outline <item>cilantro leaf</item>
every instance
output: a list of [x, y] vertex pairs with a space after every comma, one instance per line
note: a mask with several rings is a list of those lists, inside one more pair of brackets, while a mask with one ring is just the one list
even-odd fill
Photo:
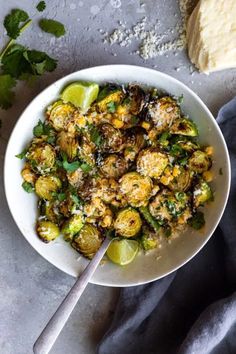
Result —
[[77, 170], [80, 166], [80, 162], [79, 161], [75, 161], [71, 163], [70, 163], [66, 160], [65, 159], [62, 163], [63, 168], [68, 172], [73, 172]]
[[203, 212], [196, 212], [191, 219], [188, 220], [188, 224], [193, 228], [196, 230], [198, 230], [202, 228], [205, 224], [205, 220]]
[[20, 159], [21, 159], [25, 158], [26, 154], [28, 150], [29, 149], [24, 149], [22, 152], [14, 156], [16, 157]]
[[64, 35], [65, 33], [65, 28], [63, 24], [57, 21], [50, 19], [41, 19], [39, 22], [39, 27], [45, 32], [52, 34], [57, 37], [60, 37]]
[[28, 193], [32, 193], [34, 190], [34, 188], [32, 184], [28, 182], [27, 183], [26, 181], [22, 183], [22, 188]]
[[131, 120], [131, 124], [133, 125], [137, 125], [139, 121], [139, 118], [136, 116], [132, 115]]
[[38, 137], [42, 136], [44, 132], [44, 128], [43, 124], [41, 120], [39, 120], [37, 125], [33, 128], [33, 134], [37, 137]]
[[20, 26], [19, 28], [20, 23], [27, 21], [29, 18], [28, 14], [24, 11], [20, 9], [13, 9], [10, 14], [7, 15], [4, 20], [4, 27], [6, 28], [7, 32], [7, 34], [10, 38], [15, 39], [19, 36], [20, 32]]
[[41, 1], [37, 4], [36, 9], [40, 12], [41, 12], [45, 10], [46, 6], [46, 5], [45, 1]]
[[49, 72], [54, 71], [57, 65], [57, 61], [54, 59], [50, 57], [44, 52], [39, 51], [35, 50], [28, 50], [23, 53], [24, 57], [30, 65], [31, 69], [31, 73], [35, 75], [41, 75], [47, 71]]
[[101, 145], [102, 137], [99, 132], [99, 131], [95, 126], [91, 125], [89, 125], [89, 131], [91, 140], [96, 146], [100, 146]]
[[80, 167], [84, 173], [87, 173], [91, 171], [92, 170], [92, 166], [90, 166], [90, 165], [86, 163], [82, 163]]
[[11, 107], [15, 94], [12, 90], [12, 88], [16, 85], [16, 81], [9, 75], [8, 74], [4, 75], [0, 75], [0, 107], [4, 109], [7, 109]]
[[111, 101], [107, 103], [107, 108], [109, 113], [114, 113], [116, 110], [116, 103], [113, 101]]
[[48, 124], [44, 123], [40, 120], [39, 120], [37, 125], [33, 128], [33, 134], [37, 137], [41, 137], [42, 135], [47, 136], [47, 139], [46, 139], [48, 143], [52, 144], [55, 142], [56, 138], [56, 134], [53, 128]]

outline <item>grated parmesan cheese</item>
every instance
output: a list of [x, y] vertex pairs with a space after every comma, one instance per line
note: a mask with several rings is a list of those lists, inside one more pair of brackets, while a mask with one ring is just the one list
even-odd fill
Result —
[[[178, 51], [182, 50], [186, 48], [186, 26], [188, 17], [193, 4], [193, 0], [179, 0], [179, 5], [181, 17], [181, 24], [177, 23], [174, 29], [170, 29], [165, 33], [158, 33], [158, 22], [153, 28], [149, 29], [146, 28], [149, 21], [145, 16], [134, 25], [130, 28], [126, 28], [125, 23], [118, 21], [119, 28], [114, 29], [114, 31], [110, 34], [106, 34], [103, 43], [112, 45], [117, 44], [121, 47], [127, 47], [131, 45], [135, 41], [139, 40], [139, 45], [137, 50], [135, 53], [145, 60], [151, 59], [164, 54], [171, 51]], [[172, 33], [177, 33], [177, 38], [173, 40], [165, 41], [164, 40], [165, 37]]]

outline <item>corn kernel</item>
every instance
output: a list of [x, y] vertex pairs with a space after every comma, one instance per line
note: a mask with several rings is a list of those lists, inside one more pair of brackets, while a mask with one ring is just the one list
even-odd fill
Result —
[[167, 176], [163, 176], [160, 178], [160, 182], [165, 185], [168, 185], [169, 183], [169, 178], [165, 177]]
[[174, 166], [173, 171], [173, 176], [176, 177], [180, 174], [180, 170], [178, 166]]
[[21, 171], [21, 174], [24, 180], [29, 183], [34, 184], [36, 182], [37, 178], [35, 174], [30, 168], [26, 167]]
[[178, 219], [178, 224], [185, 224], [186, 221], [185, 220], [184, 216], [180, 216]]
[[206, 154], [210, 156], [213, 155], [213, 147], [211, 146], [209, 146], [205, 148], [205, 150]]
[[127, 112], [127, 110], [125, 106], [119, 105], [116, 110], [116, 113], [119, 115], [126, 114]]
[[211, 171], [205, 171], [203, 174], [203, 178], [204, 178], [206, 182], [211, 182], [213, 179], [213, 175]]
[[151, 125], [149, 124], [151, 123], [146, 122], [142, 122], [141, 125], [145, 130], [149, 130]]
[[113, 126], [118, 129], [122, 128], [124, 126], [124, 122], [118, 119], [113, 119], [112, 122]]
[[157, 133], [156, 129], [152, 129], [152, 131], [151, 129], [148, 135], [149, 139], [153, 141], [154, 140], [156, 139]]

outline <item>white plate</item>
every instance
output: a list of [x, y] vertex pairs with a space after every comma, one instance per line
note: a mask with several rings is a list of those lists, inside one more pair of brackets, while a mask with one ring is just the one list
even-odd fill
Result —
[[[78, 80], [93, 81], [99, 83], [113, 82], [120, 83], [127, 83], [134, 82], [155, 87], [164, 90], [173, 95], [184, 95], [183, 111], [194, 120], [199, 128], [201, 143], [212, 145], [214, 149], [214, 162], [213, 167], [214, 175], [213, 188], [215, 192], [214, 202], [205, 208], [206, 226], [200, 231], [189, 230], [167, 246], [156, 250], [145, 256], [141, 253], [130, 265], [123, 267], [117, 266], [109, 262], [98, 268], [91, 281], [92, 283], [109, 286], [129, 286], [147, 283], [160, 278], [170, 273], [180, 267], [192, 258], [206, 244], [219, 222], [225, 207], [228, 196], [230, 183], [230, 163], [226, 145], [221, 132], [213, 116], [197, 95], [182, 83], [169, 76], [154, 70], [130, 65], [111, 65], [90, 68], [70, 74], [51, 85], [38, 95], [29, 105], [22, 114], [14, 128], [8, 144], [5, 159], [5, 169], [4, 174], [6, 195], [10, 210], [15, 221], [22, 233], [35, 250], [56, 267], [73, 276], [77, 276], [88, 262], [84, 259], [65, 242], [61, 238], [49, 244], [45, 244], [38, 239], [35, 232], [35, 223], [37, 215], [36, 197], [25, 192], [21, 187], [22, 179], [20, 173], [24, 162], [14, 157], [20, 153], [32, 138], [32, 130], [40, 118], [44, 120], [44, 110], [51, 102], [57, 99], [63, 87], [70, 82]], [[218, 174], [221, 167], [224, 175]]]

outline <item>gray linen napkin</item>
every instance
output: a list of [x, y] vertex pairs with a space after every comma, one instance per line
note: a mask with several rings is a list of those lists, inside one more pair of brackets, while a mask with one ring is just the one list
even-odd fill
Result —
[[236, 97], [219, 110], [217, 119], [226, 140], [230, 153], [232, 168], [232, 183], [230, 195], [226, 210], [219, 226], [210, 240], [196, 257], [176, 272], [158, 281], [142, 286], [125, 288], [121, 291], [115, 314], [111, 325], [98, 347], [98, 354], [169, 354], [173, 353], [186, 354], [209, 354], [236, 353], [236, 291], [236, 251]]

